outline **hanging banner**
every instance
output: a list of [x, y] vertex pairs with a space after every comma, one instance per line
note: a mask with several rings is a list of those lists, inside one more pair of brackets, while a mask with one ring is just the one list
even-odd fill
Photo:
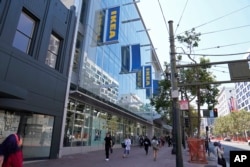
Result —
[[150, 99], [151, 95], [151, 89], [149, 88], [147, 89], [146, 90], [146, 99]]
[[108, 9], [106, 29], [106, 35], [105, 42], [110, 43], [116, 43], [118, 42], [119, 26], [120, 9], [120, 8], [118, 5], [117, 7], [111, 8]]
[[121, 49], [121, 69], [120, 74], [128, 74], [130, 70], [130, 46], [122, 46]]
[[140, 48], [140, 44], [135, 44], [137, 45], [131, 45], [131, 51], [132, 55], [131, 56], [132, 60], [131, 64], [132, 68], [131, 66], [131, 72], [136, 72], [140, 70], [141, 70], [141, 57]]
[[136, 73], [137, 72], [141, 70], [141, 60], [140, 49], [140, 45], [138, 44], [134, 45], [122, 46], [121, 49], [121, 69], [120, 74]]
[[151, 88], [152, 86], [152, 68], [149, 64], [149, 66], [144, 66], [144, 88]]
[[136, 88], [138, 89], [142, 89], [143, 87], [143, 72], [141, 67], [141, 70], [137, 72], [136, 73]]
[[91, 46], [95, 46], [93, 47], [99, 46], [103, 44], [103, 39], [104, 29], [106, 10], [99, 10], [95, 12], [95, 17], [94, 28], [92, 41]]
[[161, 81], [157, 80], [153, 80], [153, 96], [158, 96], [160, 93], [159, 86], [159, 82]]

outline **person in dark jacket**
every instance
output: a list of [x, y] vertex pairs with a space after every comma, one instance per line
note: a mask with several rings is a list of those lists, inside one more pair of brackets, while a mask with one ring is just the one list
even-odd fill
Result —
[[2, 167], [23, 167], [23, 154], [21, 149], [22, 143], [22, 139], [20, 135], [18, 134], [10, 134], [2, 143], [0, 146], [0, 156], [3, 160], [3, 162]]
[[148, 150], [151, 145], [151, 142], [147, 136], [146, 135], [143, 141], [144, 148], [146, 153], [147, 156], [148, 154]]
[[112, 146], [112, 139], [109, 133], [107, 133], [105, 139], [104, 137], [105, 145], [105, 149], [106, 159], [104, 160], [109, 161], [109, 155], [110, 149]]

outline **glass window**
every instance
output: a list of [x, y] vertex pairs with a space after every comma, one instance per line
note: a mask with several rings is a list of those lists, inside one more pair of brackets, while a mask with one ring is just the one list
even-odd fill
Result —
[[46, 115], [34, 114], [29, 114], [31, 113], [25, 114], [26, 113], [20, 114], [17, 112], [12, 111], [0, 110], [0, 144], [8, 135], [19, 132], [23, 138], [23, 155], [25, 159], [31, 159], [39, 157], [49, 157], [50, 153], [53, 128], [54, 121], [54, 117]]
[[20, 16], [16, 32], [14, 38], [13, 42], [13, 46], [17, 48], [26, 53], [29, 53], [30, 51], [30, 47], [32, 40], [36, 23], [36, 21], [26, 13], [24, 12], [22, 12]]
[[60, 39], [53, 34], [51, 34], [50, 39], [50, 41], [47, 54], [45, 63], [51, 67], [54, 68], [56, 68], [56, 64], [58, 60], [59, 51], [60, 43]]
[[82, 36], [79, 32], [78, 34], [75, 48], [74, 60], [73, 65], [73, 70], [74, 72], [78, 72], [79, 68], [79, 65], [81, 50], [83, 38], [83, 34]]

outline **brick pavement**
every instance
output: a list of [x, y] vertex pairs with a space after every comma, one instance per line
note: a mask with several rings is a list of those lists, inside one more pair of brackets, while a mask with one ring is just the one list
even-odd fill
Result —
[[[64, 156], [59, 159], [54, 159], [32, 162], [25, 162], [23, 167], [176, 167], [176, 156], [171, 153], [172, 147], [168, 147], [166, 146], [162, 147], [159, 151], [157, 160], [153, 162], [152, 148], [148, 149], [150, 150], [148, 155], [146, 155], [144, 149], [137, 146], [131, 148], [131, 152], [129, 158], [122, 158], [123, 150], [124, 149], [120, 148], [114, 149], [114, 152], [110, 156], [110, 160], [105, 162], [105, 155], [104, 150], [88, 152], [89, 153], [84, 153]], [[206, 164], [200, 164], [192, 163], [188, 162], [190, 158], [189, 154], [187, 150], [183, 150], [183, 167], [216, 167], [215, 159], [213, 156], [207, 157], [208, 163]]]

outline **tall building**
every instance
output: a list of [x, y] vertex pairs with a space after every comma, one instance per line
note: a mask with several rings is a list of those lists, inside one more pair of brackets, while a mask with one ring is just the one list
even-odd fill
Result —
[[[127, 0], [100, 0], [90, 1], [84, 0], [82, 1], [73, 1], [77, 7], [78, 15], [77, 31], [75, 33], [75, 47], [74, 58], [72, 66], [71, 80], [68, 93], [67, 108], [65, 112], [64, 132], [62, 132], [62, 143], [59, 156], [63, 155], [90, 151], [88, 150], [102, 149], [103, 145], [103, 139], [107, 133], [111, 133], [119, 148], [126, 134], [130, 136], [135, 145], [138, 140], [139, 135], [148, 135], [149, 137], [155, 134], [161, 135], [163, 127], [154, 125], [153, 119], [159, 118], [150, 105], [149, 98], [153, 96], [153, 80], [157, 80], [161, 79], [163, 71], [143, 20], [135, 1]], [[72, 2], [65, 0], [65, 3]]]
[[13, 1], [5, 0], [1, 0], [0, 5], [0, 99], [0, 142], [11, 133], [20, 133], [23, 138], [23, 147], [24, 159], [56, 158], [60, 147], [60, 141], [62, 126], [69, 71], [69, 63], [71, 59], [71, 52], [73, 39], [70, 37], [74, 35], [76, 16], [74, 7], [68, 8], [58, 0], [38, 0], [34, 1], [24, 0]]
[[[244, 110], [250, 112], [250, 82], [246, 82], [248, 81], [244, 82], [239, 82], [235, 84], [236, 95], [238, 107], [239, 110]], [[244, 57], [244, 58], [249, 59], [250, 59], [250, 55], [249, 54]]]
[[155, 113], [154, 109], [150, 104], [149, 98], [153, 96], [157, 86], [156, 81], [161, 79], [163, 71], [143, 20], [135, 1], [129, 0], [40, 0], [33, 1], [24, 0], [15, 1], [1, 0], [0, 5], [0, 130], [0, 142], [11, 133], [20, 133], [23, 137], [23, 151], [25, 160], [56, 158], [64, 155], [85, 152], [103, 148], [103, 139], [106, 133], [110, 132], [118, 148], [126, 135], [130, 136], [135, 145], [139, 135], [161, 135], [164, 127], [159, 124], [154, 124], [154, 119], [159, 118], [159, 114]]
[[224, 116], [229, 114], [230, 113], [238, 110], [236, 98], [236, 92], [235, 88], [231, 87], [222, 87], [219, 94], [217, 98], [218, 104], [214, 107], [217, 108], [218, 114], [218, 116]]

